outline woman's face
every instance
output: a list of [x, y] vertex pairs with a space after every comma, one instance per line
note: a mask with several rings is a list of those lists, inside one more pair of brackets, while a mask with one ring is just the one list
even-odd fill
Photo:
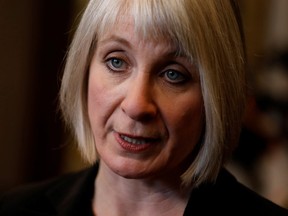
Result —
[[195, 67], [186, 57], [177, 55], [177, 48], [161, 38], [157, 41], [143, 40], [135, 34], [133, 24], [129, 22], [119, 22], [115, 28], [98, 38], [97, 47], [91, 62], [88, 89], [88, 112], [97, 150], [101, 160], [115, 173], [128, 178], [149, 178], [160, 175], [175, 174], [181, 172], [188, 156], [190, 155], [199, 139], [203, 128], [203, 104], [198, 72]]

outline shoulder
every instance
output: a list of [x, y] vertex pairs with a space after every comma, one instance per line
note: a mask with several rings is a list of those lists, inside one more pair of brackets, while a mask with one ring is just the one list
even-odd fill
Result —
[[72, 204], [75, 200], [78, 195], [87, 196], [86, 192], [82, 192], [81, 188], [86, 187], [86, 182], [89, 182], [89, 187], [93, 187], [94, 179], [96, 175], [95, 167], [63, 175], [59, 177], [39, 183], [32, 184], [19, 187], [11, 190], [3, 194], [0, 198], [0, 215], [35, 215], [30, 212], [43, 212], [48, 213], [52, 215], [56, 213], [60, 206]]
[[207, 213], [211, 211], [214, 212], [231, 215], [244, 215], [248, 214], [263, 215], [271, 215], [288, 216], [288, 210], [285, 209], [279, 206], [248, 188], [236, 180], [236, 178], [226, 170], [222, 170], [220, 173], [218, 178], [214, 184], [209, 184], [203, 185], [193, 191], [192, 191], [190, 199], [188, 205], [188, 209], [190, 208], [191, 212], [193, 212], [192, 208], [195, 209], [196, 203], [198, 210], [202, 212], [208, 211]]
[[288, 210], [285, 209], [277, 205], [271, 201], [265, 198], [237, 181], [235, 177], [227, 171], [223, 169], [219, 178], [217, 187], [218, 193], [222, 193], [224, 198], [231, 207], [235, 207], [235, 209], [239, 209], [239, 211], [246, 212], [255, 213], [263, 215], [280, 215], [278, 216], [284, 215], [288, 216]]

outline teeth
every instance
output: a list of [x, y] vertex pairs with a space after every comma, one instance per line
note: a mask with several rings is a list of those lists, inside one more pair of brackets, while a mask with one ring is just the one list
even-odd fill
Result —
[[122, 135], [121, 134], [121, 138], [126, 141], [130, 143], [139, 145], [144, 144], [147, 142], [143, 139], [136, 139]]

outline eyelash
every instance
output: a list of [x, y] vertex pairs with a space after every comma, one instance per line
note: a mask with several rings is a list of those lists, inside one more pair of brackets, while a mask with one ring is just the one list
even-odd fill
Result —
[[[163, 77], [169, 84], [176, 85], [180, 85], [185, 83], [189, 81], [190, 79], [189, 75], [187, 75], [177, 70], [173, 69], [166, 69], [166, 70], [161, 72], [159, 77]], [[106, 66], [108, 69], [110, 71], [115, 73], [120, 72], [127, 70], [128, 66], [128, 65], [125, 60], [121, 59], [123, 58], [113, 57], [111, 57], [106, 60], [105, 61]], [[169, 74], [167, 73], [171, 73], [171, 72], [177, 75], [177, 76], [173, 81], [173, 77], [172, 79], [168, 77]], [[112, 61], [118, 61], [119, 64], [119, 61], [121, 65], [118, 68], [113, 65], [115, 62]], [[175, 81], [175, 79], [176, 79], [178, 80]], [[179, 79], [180, 76], [180, 81]]]
[[[120, 72], [126, 69], [127, 67], [127, 63], [123, 60], [120, 58], [114, 57], [110, 57], [112, 58], [109, 58], [105, 61], [106, 65], [107, 68], [111, 71], [116, 72]], [[121, 63], [122, 64], [118, 67], [120, 68], [114, 67], [116, 66], [112, 64], [116, 63], [112, 61], [117, 61]], [[123, 68], [123, 66], [124, 64], [125, 68]]]
[[[189, 79], [189, 77], [188, 76], [183, 74], [183, 73], [173, 69], [170, 69], [166, 70], [159, 75], [164, 78], [166, 79], [164, 80], [166, 80], [170, 83], [175, 85], [179, 84], [183, 84], [187, 82]], [[171, 78], [168, 77], [171, 72], [177, 75], [177, 77], [175, 79]]]

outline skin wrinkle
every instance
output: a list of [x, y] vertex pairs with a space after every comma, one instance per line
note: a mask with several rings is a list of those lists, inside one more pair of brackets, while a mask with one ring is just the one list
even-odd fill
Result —
[[[99, 38], [99, 43], [91, 64], [88, 91], [88, 105], [91, 124], [94, 132], [97, 149], [102, 160], [113, 170], [117, 173], [131, 178], [144, 176], [151, 177], [157, 173], [158, 167], [163, 167], [167, 163], [168, 167], [160, 173], [171, 173], [170, 168], [175, 169], [186, 157], [191, 150], [183, 152], [176, 143], [180, 143], [175, 140], [167, 146], [166, 142], [171, 139], [174, 140], [177, 135], [176, 131], [183, 131], [184, 127], [179, 121], [186, 120], [193, 112], [197, 113], [197, 121], [191, 125], [202, 127], [203, 120], [199, 115], [198, 109], [202, 110], [203, 103], [201, 98], [200, 87], [195, 80], [191, 81], [193, 85], [183, 84], [183, 87], [173, 87], [168, 84], [158, 84], [164, 81], [154, 73], [156, 63], [160, 62], [172, 53], [175, 53], [174, 49], [164, 43], [152, 43], [144, 41], [139, 42], [135, 38], [131, 38], [130, 34], [124, 34], [126, 41], [115, 39], [113, 34], [123, 31], [128, 32], [132, 30], [123, 27], [114, 32], [109, 35], [104, 35], [103, 38], [111, 38], [105, 43]], [[116, 131], [139, 135], [144, 132], [148, 134], [151, 132], [145, 131], [152, 126], [153, 130], [160, 131], [162, 145], [156, 146], [154, 150], [139, 156], [117, 150], [119, 147], [111, 147], [111, 143], [115, 143], [112, 136], [109, 135], [109, 131]], [[99, 70], [106, 70], [104, 66], [99, 65], [104, 57], [106, 52], [111, 53], [110, 49], [114, 50], [124, 52], [131, 64], [128, 68], [129, 74], [112, 75], [108, 72], [103, 73]], [[175, 112], [175, 108], [174, 103], [165, 107], [162, 105], [179, 95], [183, 95], [177, 99], [179, 105], [183, 104], [174, 118]], [[105, 130], [108, 128], [108, 133], [98, 134], [102, 127], [93, 129], [93, 125], [98, 122], [103, 122]], [[139, 118], [141, 110], [151, 116], [151, 122], [146, 122]], [[119, 152], [121, 156], [114, 157], [113, 161], [109, 160], [110, 156], [109, 151], [115, 152]], [[198, 141], [199, 135], [195, 134], [195, 138], [192, 139], [193, 145], [189, 144], [186, 148], [192, 148]], [[146, 106], [155, 108], [160, 115], [150, 114], [154, 112], [147, 111]], [[189, 60], [185, 60], [185, 67], [193, 68]], [[139, 92], [144, 92], [141, 98], [140, 102], [135, 103], [135, 99], [142, 94]], [[99, 108], [105, 110], [104, 114], [99, 115]], [[191, 136], [190, 125], [186, 135]], [[186, 106], [188, 97], [191, 105]], [[148, 52], [153, 46], [153, 54]], [[113, 43], [112, 49], [108, 44], [109, 42]], [[101, 115], [99, 120], [94, 116]], [[173, 57], [177, 59], [181, 59], [184, 57]], [[196, 112], [193, 107], [198, 107]], [[97, 109], [97, 114], [92, 111]], [[170, 121], [176, 121], [171, 125]], [[104, 98], [108, 101], [103, 103]], [[141, 164], [137, 162], [140, 158]], [[92, 78], [97, 75], [97, 79]], [[152, 82], [152, 88], [149, 87]], [[122, 122], [120, 125], [116, 122]], [[196, 92], [195, 96], [191, 97]]]
[[[63, 81], [62, 100], [63, 110], [78, 136], [79, 146], [88, 162], [100, 161], [100, 171], [96, 181], [96, 187], [101, 188], [102, 183], [109, 179], [114, 182], [108, 186], [117, 189], [118, 186], [125, 187], [125, 180], [134, 185], [128, 189], [122, 200], [133, 199], [133, 191], [140, 196], [146, 191], [157, 190], [160, 185], [178, 193], [169, 201], [164, 199], [157, 210], [161, 210], [164, 205], [168, 206], [175, 201], [184, 209], [186, 199], [179, 195], [183, 188], [194, 188], [205, 182], [211, 182], [215, 180], [229, 150], [235, 141], [233, 137], [239, 133], [240, 117], [244, 102], [243, 94], [245, 89], [241, 83], [244, 79], [243, 62], [238, 60], [244, 58], [236, 20], [230, 2], [220, 0], [223, 7], [218, 7], [217, 1], [178, 1], [168, 0], [153, 2], [149, 0], [133, 1], [122, 0], [116, 1], [106, 1], [91, 0], [84, 13], [71, 48]], [[110, 200], [103, 187], [103, 193], [95, 191], [95, 208], [101, 209], [104, 200]], [[137, 208], [139, 215], [151, 198], [137, 197], [143, 201]], [[73, 95], [68, 91], [77, 85], [82, 91], [79, 95], [85, 99]], [[128, 208], [131, 203], [121, 203], [115, 199], [113, 205], [121, 212], [121, 204]], [[136, 139], [143, 149], [131, 145]], [[149, 143], [149, 138], [160, 137], [155, 141]], [[85, 80], [87, 73], [89, 76], [86, 90]], [[101, 167], [114, 173], [107, 174]], [[146, 214], [157, 213], [147, 209]], [[83, 128], [77, 128], [77, 124], [84, 124]], [[174, 71], [183, 73], [179, 77]], [[234, 77], [239, 77], [239, 83], [235, 81]], [[233, 49], [223, 49], [233, 45]], [[63, 99], [68, 94], [67, 102]], [[81, 119], [90, 121], [77, 122]], [[84, 66], [89, 66], [88, 72]], [[69, 108], [75, 106], [75, 111]], [[143, 184], [136, 184], [137, 180]], [[100, 203], [96, 203], [98, 196]], [[240, 112], [233, 113], [236, 109]], [[79, 115], [79, 119], [74, 118]]]

